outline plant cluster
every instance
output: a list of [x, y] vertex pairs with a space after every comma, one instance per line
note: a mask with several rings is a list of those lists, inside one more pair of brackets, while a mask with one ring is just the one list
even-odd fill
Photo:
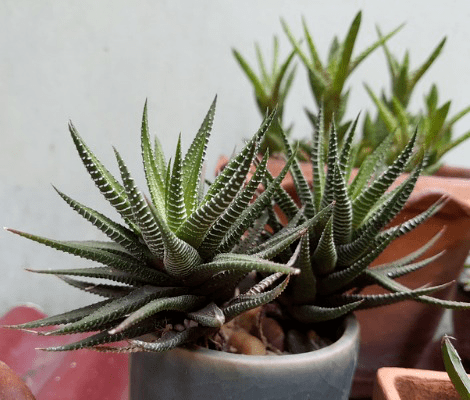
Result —
[[[470, 137], [470, 131], [455, 139], [453, 135], [453, 125], [470, 111], [470, 107], [465, 108], [453, 116], [449, 116], [450, 101], [439, 106], [437, 86], [433, 84], [425, 98], [424, 110], [415, 112], [410, 109], [410, 100], [417, 84], [441, 53], [446, 40], [442, 40], [422, 65], [410, 72], [410, 57], [407, 51], [401, 64], [387, 46], [388, 41], [401, 29], [402, 25], [384, 36], [377, 27], [378, 40], [353, 58], [354, 50], [361, 22], [361, 11], [355, 17], [343, 42], [335, 36], [331, 44], [326, 63], [320, 58], [314, 41], [305, 21], [302, 21], [304, 40], [297, 40], [286, 22], [282, 21], [284, 31], [296, 55], [306, 69], [310, 88], [317, 107], [315, 112], [307, 110], [307, 114], [314, 127], [318, 122], [319, 110], [323, 109], [323, 130], [327, 135], [334, 121], [340, 144], [352, 120], [345, 120], [350, 89], [346, 87], [347, 80], [360, 64], [377, 48], [382, 47], [387, 61], [390, 83], [389, 95], [382, 88], [380, 97], [376, 95], [376, 91], [365, 83], [365, 88], [376, 106], [378, 112], [374, 120], [367, 111], [364, 120], [361, 139], [355, 146], [356, 158], [354, 164], [358, 168], [366, 158], [390, 133], [394, 133], [388, 159], [389, 165], [404, 148], [418, 125], [420, 134], [418, 140], [421, 146], [428, 149], [428, 166], [424, 172], [429, 173], [435, 172], [443, 155]], [[237, 60], [253, 86], [259, 109], [262, 113], [273, 104], [273, 100], [278, 100], [283, 105], [291, 87], [295, 69], [291, 66], [289, 75], [286, 71], [294, 60], [291, 52], [279, 69], [273, 68], [271, 82], [277, 82], [278, 90], [275, 97], [269, 96], [270, 83], [264, 77], [266, 68], [260, 55], [261, 51], [257, 45], [258, 59], [262, 77], [257, 76], [246, 60], [242, 58], [238, 52], [234, 51]], [[267, 145], [271, 152], [280, 150], [280, 137], [272, 137]], [[301, 146], [306, 150], [299, 154], [303, 157], [308, 156], [311, 143], [303, 141]], [[409, 171], [417, 165], [410, 162]], [[306, 42], [307, 52], [302, 49]], [[282, 113], [279, 123], [282, 127]], [[263, 91], [269, 95], [262, 96]]]
[[[321, 113], [318, 128], [313, 135], [311, 159], [312, 165], [313, 187], [309, 187], [297, 160], [293, 161], [291, 170], [300, 204], [300, 208], [289, 194], [281, 188], [275, 193], [275, 202], [282, 212], [291, 222], [299, 218], [299, 223], [314, 218], [316, 223], [300, 241], [300, 253], [293, 265], [302, 272], [293, 277], [286, 290], [279, 298], [279, 302], [286, 313], [295, 320], [308, 324], [335, 319], [351, 311], [387, 305], [409, 299], [446, 308], [461, 309], [469, 308], [470, 304], [433, 298], [430, 294], [447, 286], [447, 284], [410, 289], [394, 279], [426, 266], [442, 254], [421, 258], [441, 236], [441, 232], [419, 249], [398, 260], [371, 268], [371, 264], [393, 240], [409, 232], [430, 217], [442, 207], [446, 199], [441, 199], [424, 212], [398, 225], [392, 223], [407, 201], [427, 160], [422, 152], [413, 152], [418, 138], [416, 131], [403, 150], [389, 166], [384, 165], [392, 137], [392, 133], [365, 160], [353, 177], [351, 155], [357, 118], [345, 135], [342, 146], [338, 146], [338, 137], [333, 125], [330, 130], [327, 157], [323, 159], [324, 126]], [[418, 159], [417, 165], [405, 180], [392, 186], [413, 159]], [[360, 294], [369, 285], [377, 285], [389, 292], [381, 295], [370, 295]], [[269, 224], [274, 233], [284, 228], [275, 213], [271, 213]], [[294, 152], [285, 135], [282, 135], [288, 156], [292, 157]], [[291, 258], [292, 247], [281, 254], [285, 260]]]
[[[277, 300], [284, 318], [307, 324], [337, 319], [353, 310], [385, 305], [409, 299], [450, 308], [469, 308], [467, 304], [440, 300], [427, 296], [445, 285], [409, 289], [393, 279], [433, 262], [439, 254], [416, 262], [439, 238], [439, 233], [422, 248], [399, 260], [373, 268], [368, 267], [394, 239], [408, 232], [424, 221], [443, 205], [442, 199], [421, 214], [397, 226], [387, 227], [405, 204], [425, 163], [423, 156], [414, 152], [417, 137], [416, 132], [389, 168], [383, 164], [392, 137], [392, 133], [367, 157], [351, 183], [353, 137], [358, 120], [353, 122], [340, 147], [334, 124], [330, 128], [326, 160], [324, 156], [324, 126], [322, 114], [313, 137], [312, 158], [314, 182], [311, 190], [302, 174], [294, 150], [281, 129], [280, 134], [289, 159], [279, 176], [273, 178], [267, 169], [268, 154], [258, 157], [261, 142], [274, 118], [273, 112], [265, 120], [258, 131], [232, 159], [204, 193], [202, 168], [215, 111], [215, 99], [185, 156], [179, 138], [173, 162], [166, 161], [157, 138], [152, 145], [148, 129], [146, 106], [142, 118], [141, 147], [149, 197], [139, 190], [120, 154], [115, 150], [121, 181], [111, 174], [84, 142], [71, 123], [69, 129], [81, 160], [101, 193], [120, 215], [124, 223], [118, 223], [56, 190], [68, 205], [107, 236], [110, 241], [59, 241], [10, 229], [13, 233], [48, 246], [104, 265], [90, 268], [39, 270], [34, 272], [56, 275], [70, 285], [105, 298], [100, 302], [65, 313], [12, 327], [36, 332], [45, 335], [60, 335], [87, 332], [92, 334], [81, 341], [46, 349], [56, 351], [90, 348], [103, 351], [163, 351], [210, 337], [224, 324], [244, 312]], [[293, 175], [301, 205], [300, 209], [280, 185], [288, 170]], [[418, 165], [404, 182], [391, 189], [392, 184], [412, 159], [420, 158]], [[391, 293], [378, 296], [361, 295], [361, 290], [371, 284], [379, 284]], [[288, 224], [281, 224], [274, 205], [287, 217]], [[146, 334], [153, 334], [156, 340], [145, 341], [138, 338]], [[239, 285], [242, 280], [251, 284], [240, 293]], [[257, 280], [243, 280], [255, 270]], [[126, 346], [109, 345], [123, 340], [130, 341]], [[45, 331], [40, 328], [57, 325], [56, 329]]]
[[[298, 239], [310, 223], [282, 230], [272, 238], [276, 243], [268, 249], [252, 247], [251, 237], [244, 232], [257, 226], [256, 220], [271, 201], [272, 195], [289, 169], [289, 161], [282, 173], [252, 202], [253, 196], [266, 174], [267, 156], [263, 157], [248, 183], [246, 177], [273, 116], [267, 117], [258, 132], [232, 160], [204, 194], [202, 169], [215, 111], [215, 99], [184, 158], [179, 138], [172, 164], [166, 161], [157, 137], [152, 146], [147, 123], [147, 106], [144, 110], [141, 133], [143, 163], [150, 199], [139, 190], [120, 154], [115, 150], [122, 183], [109, 172], [84, 142], [73, 125], [69, 126], [71, 135], [83, 164], [104, 197], [122, 217], [124, 224], [118, 223], [56, 190], [69, 206], [105, 234], [111, 241], [58, 241], [10, 229], [14, 233], [58, 250], [100, 263], [101, 267], [70, 269], [36, 270], [35, 272], [55, 275], [74, 287], [104, 297], [103, 301], [59, 315], [15, 326], [27, 330], [58, 325], [57, 329], [38, 333], [48, 335], [60, 335], [84, 332], [98, 332], [78, 342], [46, 349], [52, 351], [88, 348], [110, 350], [104, 344], [154, 333], [159, 340], [152, 342], [134, 341], [128, 350], [164, 351], [211, 333], [238, 314], [271, 301], [283, 291], [291, 276], [300, 272], [292, 266], [294, 259], [282, 264], [270, 260], [294, 240]], [[240, 280], [253, 270], [267, 274], [264, 280], [255, 284], [245, 293], [235, 296], [234, 291]], [[119, 283], [94, 283], [90, 278]]]

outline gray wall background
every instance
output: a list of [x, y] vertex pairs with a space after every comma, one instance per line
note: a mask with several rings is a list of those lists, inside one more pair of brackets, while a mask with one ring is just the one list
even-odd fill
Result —
[[[284, 17], [296, 34], [301, 35], [300, 17], [305, 16], [323, 58], [334, 34], [344, 36], [356, 12], [363, 9], [363, 17], [357, 50], [361, 50], [376, 39], [375, 23], [387, 32], [403, 22], [408, 24], [389, 44], [399, 54], [410, 48], [412, 67], [421, 63], [444, 36], [448, 38], [443, 54], [418, 87], [413, 103], [418, 108], [422, 102], [422, 95], [434, 81], [439, 85], [441, 103], [452, 98], [451, 114], [470, 104], [470, 43], [469, 4], [466, 0], [430, 1], [426, 2], [359, 0], [306, 1], [254, 0], [220, 1], [200, 0], [193, 2], [181, 0], [163, 1], [83, 0], [79, 2], [68, 0], [3, 0], [0, 5], [0, 221], [5, 226], [60, 239], [100, 239], [100, 233], [69, 209], [51, 187], [52, 183], [75, 199], [105, 212], [109, 211], [77, 157], [67, 130], [67, 121], [71, 118], [91, 148], [112, 171], [117, 172], [111, 145], [119, 148], [139, 183], [145, 183], [140, 167], [139, 132], [141, 113], [145, 99], [149, 98], [149, 117], [152, 133], [158, 134], [168, 155], [173, 151], [178, 133], [182, 132], [184, 147], [188, 146], [214, 96], [218, 93], [218, 108], [208, 159], [209, 177], [220, 154], [229, 154], [257, 129], [261, 120], [255, 108], [250, 86], [232, 57], [231, 48], [236, 47], [250, 60], [255, 61], [254, 41], [270, 52], [274, 33], [280, 37], [282, 55], [288, 54], [290, 47], [282, 32], [279, 17]], [[51, 268], [87, 266], [89, 262], [66, 255], [2, 231], [0, 235], [1, 276], [0, 281], [0, 314], [19, 303], [34, 302], [50, 314], [88, 303], [95, 297], [70, 288], [56, 278], [28, 273], [23, 268]], [[376, 88], [388, 85], [383, 53], [379, 50], [356, 71], [349, 85], [354, 87], [350, 101], [350, 115], [372, 106], [361, 83], [366, 81]], [[295, 121], [294, 137], [310, 135], [310, 128], [303, 111], [304, 106], [313, 107], [303, 68], [300, 64], [286, 114], [286, 121]], [[469, 142], [451, 153], [445, 160], [451, 164], [470, 167]], [[464, 133], [470, 125], [470, 116], [456, 127], [455, 134]]]

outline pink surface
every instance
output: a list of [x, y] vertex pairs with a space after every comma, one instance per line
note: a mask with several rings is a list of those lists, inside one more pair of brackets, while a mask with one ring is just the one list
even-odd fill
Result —
[[[0, 359], [13, 369], [26, 383], [38, 400], [128, 400], [128, 356], [123, 354], [99, 353], [94, 351], [84, 350], [68, 352], [46, 352], [35, 348], [59, 345], [67, 343], [86, 335], [69, 335], [54, 337], [46, 337], [0, 327]], [[20, 306], [13, 309], [0, 318], [0, 326], [22, 323], [45, 317], [45, 314], [33, 307], [25, 306]]]

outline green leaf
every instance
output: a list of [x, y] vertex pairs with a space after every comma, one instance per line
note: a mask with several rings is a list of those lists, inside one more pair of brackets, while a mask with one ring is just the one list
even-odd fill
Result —
[[235, 222], [242, 214], [252, 199], [259, 185], [265, 176], [268, 158], [268, 154], [265, 154], [262, 161], [261, 161], [251, 179], [239, 193], [223, 214], [211, 227], [204, 238], [199, 250], [201, 255], [206, 258], [213, 256], [213, 253], [222, 240]]
[[256, 145], [252, 143], [250, 148], [246, 151], [242, 150], [244, 156], [240, 158], [237, 155], [238, 162], [234, 164], [230, 163], [225, 168], [222, 174], [228, 169], [233, 169], [232, 176], [224, 176], [225, 180], [213, 184], [211, 187], [216, 184], [219, 186], [219, 192], [213, 194], [181, 225], [177, 232], [177, 236], [196, 248], [199, 248], [205, 236], [208, 232], [213, 224], [227, 209], [243, 185], [255, 154]]
[[386, 155], [390, 148], [392, 141], [392, 134], [388, 134], [385, 138], [375, 150], [369, 155], [366, 158], [360, 167], [355, 178], [351, 183], [348, 188], [348, 192], [351, 198], [351, 199], [355, 199], [364, 189], [372, 176], [376, 173], [379, 166], [384, 162]]
[[120, 285], [100, 284], [69, 278], [65, 276], [59, 276], [57, 277], [70, 285], [86, 292], [108, 298], [117, 298], [129, 294], [135, 288], [133, 287]]
[[315, 274], [313, 273], [310, 252], [310, 242], [307, 234], [300, 239], [300, 250], [299, 255], [296, 260], [295, 267], [301, 271], [298, 276], [293, 276], [289, 288], [289, 294], [292, 299], [292, 304], [304, 304], [313, 303], [316, 298], [316, 288], [317, 280]]
[[345, 294], [340, 297], [345, 301], [363, 301], [357, 309], [366, 309], [389, 305], [408, 300], [419, 300], [421, 296], [440, 290], [446, 287], [448, 285], [438, 285], [440, 286], [418, 288], [413, 290], [407, 288], [403, 291], [392, 293], [372, 295], [349, 294]]
[[336, 265], [337, 257], [336, 247], [334, 242], [333, 221], [333, 217], [330, 217], [321, 235], [320, 240], [313, 254], [312, 259], [312, 267], [315, 273], [320, 275], [324, 275], [329, 273], [334, 270]]
[[109, 172], [91, 151], [84, 142], [71, 122], [69, 124], [69, 130], [78, 152], [82, 161], [96, 185], [104, 196], [123, 218], [126, 222], [134, 231], [138, 232], [138, 229], [134, 223], [129, 201], [122, 186]]
[[112, 240], [120, 245], [137, 258], [141, 260], [145, 260], [149, 258], [150, 255], [148, 249], [140, 243], [139, 238], [134, 232], [123, 226], [113, 221], [104, 215], [72, 199], [54, 187], [57, 192], [70, 206], [74, 210], [90, 222], [105, 234]]
[[430, 249], [434, 246], [434, 245], [442, 236], [446, 229], [447, 228], [443, 228], [437, 233], [428, 241], [422, 246], [416, 250], [401, 258], [388, 263], [378, 265], [374, 267], [377, 271], [381, 271], [386, 273], [397, 268], [401, 268], [403, 266], [411, 263], [426, 253]]
[[10, 232], [55, 249], [75, 255], [79, 257], [95, 261], [116, 269], [128, 271], [137, 271], [142, 268], [141, 264], [123, 249], [120, 251], [109, 252], [105, 247], [106, 243], [101, 242], [79, 241], [62, 241], [50, 239], [12, 229], [6, 228]]
[[123, 270], [107, 267], [82, 268], [72, 269], [60, 269], [36, 270], [26, 269], [29, 271], [42, 274], [63, 275], [86, 277], [105, 279], [134, 286], [141, 286], [144, 284], [153, 284], [161, 286], [170, 286], [174, 285], [178, 282], [165, 273], [152, 268], [140, 267], [136, 270], [135, 266], [125, 264], [127, 265], [122, 266]]
[[[327, 171], [325, 180], [324, 185], [323, 196], [321, 202], [320, 208], [323, 208], [330, 204], [334, 201], [334, 187], [335, 167], [338, 160], [338, 145], [336, 129], [334, 123], [332, 123], [331, 128], [329, 134], [328, 153], [327, 158]], [[321, 169], [323, 165], [321, 165], [316, 168]]]
[[206, 336], [206, 337], [210, 336], [210, 333], [215, 333], [214, 328], [200, 327], [195, 327], [193, 328], [189, 328], [179, 332], [170, 331], [160, 339], [154, 342], [147, 342], [139, 340], [135, 340], [131, 341], [132, 348], [131, 351], [139, 351], [162, 352], [170, 350], [189, 342], [193, 343], [200, 337]]
[[300, 321], [301, 323], [308, 324], [328, 321], [339, 318], [349, 313], [360, 306], [361, 302], [362, 301], [358, 301], [347, 304], [341, 306], [333, 307], [324, 307], [312, 305], [308, 305], [295, 306], [290, 309], [290, 313], [294, 316], [296, 320]]
[[[312, 230], [315, 225], [324, 218], [327, 214], [331, 213], [332, 206], [325, 208], [314, 217], [310, 219], [298, 226], [290, 226], [290, 224], [283, 229], [279, 231], [269, 239], [265, 241], [258, 246], [253, 251], [248, 253], [254, 254], [261, 258], [268, 259], [272, 259], [296, 240], [305, 235], [308, 236], [308, 232]], [[298, 219], [302, 216], [302, 210], [299, 210]]]
[[314, 203], [316, 212], [320, 209], [325, 185], [325, 177], [323, 153], [323, 139], [325, 136], [324, 125], [324, 112], [322, 107], [320, 111], [317, 125], [313, 132], [311, 157], [312, 163], [313, 189]]
[[198, 272], [202, 275], [205, 273], [212, 274], [226, 270], [231, 270], [248, 273], [252, 271], [255, 271], [263, 273], [274, 273], [279, 272], [285, 274], [298, 274], [300, 271], [292, 266], [294, 262], [283, 264], [259, 258], [255, 255], [247, 255], [232, 253], [222, 253], [214, 257], [213, 261], [198, 266]]
[[81, 319], [75, 322], [68, 324], [61, 328], [47, 333], [47, 335], [58, 335], [82, 332], [88, 332], [102, 329], [101, 327], [126, 315], [135, 311], [156, 298], [166, 297], [170, 295], [174, 296], [180, 294], [186, 290], [183, 288], [161, 288], [147, 285], [134, 290], [128, 295], [115, 299]]
[[424, 74], [434, 62], [441, 52], [444, 45], [446, 41], [446, 36], [441, 41], [436, 47], [426, 61], [415, 71], [413, 73], [410, 80], [409, 89], [411, 93], [411, 91]]
[[391, 185], [405, 169], [412, 156], [417, 136], [417, 129], [404, 149], [390, 166], [376, 179], [367, 187], [354, 199], [352, 207], [353, 213], [353, 226], [356, 227], [360, 225], [365, 217], [369, 212], [374, 204], [379, 200]]
[[155, 299], [148, 302], [133, 312], [115, 327], [108, 332], [113, 335], [126, 330], [144, 320], [162, 311], [174, 311], [187, 312], [199, 307], [203, 304], [204, 299], [202, 296], [198, 296], [188, 294], [180, 295], [172, 297], [164, 297]]
[[166, 207], [167, 224], [170, 230], [176, 233], [178, 229], [185, 221], [187, 216], [185, 202], [185, 191], [183, 187], [182, 167], [181, 134], [178, 139], [176, 152], [173, 164], [173, 167], [169, 183]]
[[45, 348], [41, 350], [56, 352], [59, 351], [66, 351], [92, 348], [107, 343], [118, 342], [122, 340], [135, 338], [145, 334], [154, 332], [156, 328], [155, 321], [148, 321], [145, 323], [132, 328], [128, 331], [122, 332], [111, 336], [107, 331], [103, 331], [79, 341], [67, 345]]
[[[289, 274], [282, 282], [272, 289], [268, 291], [259, 292], [255, 289], [249, 294], [240, 295], [232, 302], [228, 305], [222, 308], [226, 321], [228, 322], [236, 316], [246, 311], [268, 303], [272, 301], [280, 295], [285, 289], [289, 281]], [[269, 283], [280, 277], [277, 273], [267, 278]], [[264, 289], [262, 280], [259, 285]]]
[[254, 222], [261, 214], [272, 200], [274, 193], [276, 193], [282, 181], [286, 175], [292, 163], [295, 158], [295, 154], [293, 154], [279, 174], [265, 189], [254, 202], [249, 205], [243, 212], [227, 233], [222, 241], [216, 250], [216, 253], [221, 253], [231, 251], [240, 238], [244, 233]]
[[376, 106], [379, 114], [386, 127], [389, 132], [393, 132], [397, 129], [398, 123], [394, 115], [388, 108], [384, 101], [378, 98], [372, 90], [366, 83], [364, 86], [369, 95]]
[[404, 24], [402, 24], [394, 30], [387, 34], [388, 35], [383, 36], [379, 33], [379, 39], [365, 50], [358, 56], [351, 61], [349, 69], [349, 74], [351, 74], [356, 67], [376, 49], [380, 46], [384, 46], [385, 49], [385, 43], [393, 36], [403, 28]]
[[349, 128], [345, 136], [340, 152], [338, 159], [339, 168], [342, 175], [345, 181], [348, 182], [350, 174], [352, 168], [352, 164], [351, 160], [353, 157], [353, 142], [354, 136], [359, 118], [359, 114]]
[[217, 97], [216, 95], [204, 119], [183, 160], [182, 172], [184, 192], [184, 196], [187, 214], [188, 217], [196, 209], [198, 201], [198, 193], [200, 184], [203, 165], [205, 159], [207, 146], [213, 124], [216, 106]]
[[132, 211], [133, 217], [141, 232], [144, 241], [152, 254], [158, 258], [162, 258], [164, 249], [161, 229], [158, 223], [153, 216], [149, 206], [143, 195], [137, 187], [126, 166], [119, 153], [115, 149], [115, 154], [127, 196], [129, 199], [129, 204]]
[[341, 93], [342, 90], [349, 73], [350, 63], [351, 58], [358, 32], [361, 22], [361, 12], [359, 12], [354, 19], [350, 27], [347, 35], [344, 42], [343, 42], [340, 60], [336, 69], [333, 80], [333, 90], [337, 93]]
[[108, 299], [103, 301], [60, 314], [53, 316], [21, 324], [4, 326], [4, 327], [8, 328], [21, 329], [31, 329], [50, 326], [57, 325], [68, 324], [79, 320], [88, 315], [92, 312], [98, 309], [111, 302], [113, 299]]
[[470, 400], [470, 379], [464, 368], [460, 358], [456, 350], [452, 344], [448, 336], [444, 336], [441, 342], [442, 354], [444, 362], [445, 368], [455, 388], [463, 400]]
[[[305, 214], [307, 218], [312, 218], [315, 214], [315, 209], [314, 205], [313, 198], [309, 185], [302, 172], [299, 164], [297, 160], [294, 160], [291, 167], [291, 174], [294, 180], [296, 191], [301, 203], [305, 208]], [[281, 128], [280, 134], [287, 152], [287, 157], [291, 157], [294, 153], [294, 151], [288, 141], [287, 137]]]
[[222, 327], [225, 322], [225, 316], [221, 308], [220, 309], [213, 301], [203, 308], [199, 310], [188, 313], [187, 316], [190, 319], [205, 327], [219, 328]]
[[[156, 139], [155, 153], [153, 152], [150, 141], [147, 112], [147, 103], [146, 101], [144, 108], [141, 131], [141, 146], [144, 170], [148, 187], [149, 189], [152, 200], [156, 208], [160, 211], [161, 215], [165, 215], [165, 179], [166, 165], [159, 141]], [[158, 157], [158, 163], [156, 157]]]
[[256, 75], [256, 74], [252, 69], [247, 62], [237, 50], [232, 49], [233, 54], [240, 66], [245, 73], [252, 84], [255, 90], [256, 96], [260, 98], [265, 99], [268, 97], [265, 91], [262, 83]]
[[347, 192], [347, 185], [342, 175], [338, 162], [335, 166], [334, 185], [334, 197], [335, 205], [333, 211], [333, 223], [334, 243], [337, 245], [341, 245], [350, 242], [352, 235], [352, 229], [353, 213], [352, 204]]

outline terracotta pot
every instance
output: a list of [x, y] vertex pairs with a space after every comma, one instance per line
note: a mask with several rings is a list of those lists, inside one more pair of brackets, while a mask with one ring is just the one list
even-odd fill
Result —
[[[393, 242], [376, 261], [375, 265], [396, 259], [408, 254], [422, 246], [438, 232], [445, 227], [447, 228], [438, 243], [423, 256], [427, 257], [446, 249], [445, 254], [428, 266], [398, 279], [402, 283], [411, 288], [416, 288], [429, 283], [435, 285], [454, 281], [458, 278], [470, 249], [470, 180], [448, 177], [452, 175], [461, 176], [470, 176], [470, 171], [446, 166], [440, 169], [440, 174], [446, 176], [423, 176], [418, 179], [415, 189], [405, 207], [391, 225], [397, 224], [416, 215], [425, 210], [442, 196], [447, 196], [448, 200], [441, 210], [416, 229]], [[386, 366], [432, 369], [441, 368], [442, 364], [429, 348], [434, 346], [432, 339], [443, 313], [441, 308], [409, 301], [389, 306], [356, 312], [361, 328], [361, 345], [358, 365], [352, 391], [352, 398], [371, 397], [375, 374], [378, 368]], [[271, 158], [268, 163], [269, 170], [275, 176], [282, 170], [285, 161]], [[292, 177], [288, 174], [283, 182], [283, 186], [295, 199], [296, 195]], [[452, 299], [456, 291], [455, 284], [445, 290], [434, 295], [444, 299]], [[312, 172], [310, 163], [300, 163], [307, 181], [312, 182]], [[380, 287], [371, 287], [364, 293], [386, 293]], [[406, 178], [406, 174], [397, 179], [396, 186]]]
[[26, 385], [14, 372], [14, 371], [1, 361], [0, 362], [0, 399], [5, 400], [35, 400], [35, 399], [29, 388]]
[[359, 325], [353, 315], [346, 317], [343, 327], [343, 333], [339, 339], [329, 346], [312, 352], [291, 355], [257, 356], [228, 353], [205, 349], [194, 350], [178, 349], [163, 353], [135, 353], [131, 355], [130, 388], [131, 400], [178, 399], [192, 400], [201, 399], [207, 400], [230, 399], [238, 400], [259, 399], [324, 399], [347, 400], [356, 364], [359, 341]]
[[399, 368], [380, 368], [377, 373], [373, 394], [373, 400], [461, 400], [459, 396], [446, 372], [415, 369]]

